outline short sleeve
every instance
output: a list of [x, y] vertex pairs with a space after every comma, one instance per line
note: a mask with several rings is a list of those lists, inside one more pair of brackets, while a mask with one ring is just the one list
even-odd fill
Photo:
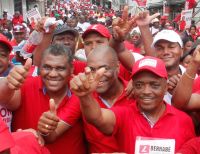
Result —
[[80, 120], [81, 116], [80, 103], [78, 98], [74, 95], [72, 95], [66, 104], [59, 110], [57, 114], [59, 118], [68, 124], [72, 126], [73, 125], [79, 120]]
[[116, 118], [116, 122], [114, 127], [113, 134], [114, 135], [123, 128], [124, 124], [124, 120], [125, 122], [127, 117], [128, 116], [129, 110], [127, 106], [122, 106], [124, 107], [113, 107], [112, 110], [114, 113]]

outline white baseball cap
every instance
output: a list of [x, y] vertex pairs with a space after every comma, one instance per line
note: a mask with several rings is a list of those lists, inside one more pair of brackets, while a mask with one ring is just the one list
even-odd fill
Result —
[[155, 36], [153, 40], [153, 42], [151, 46], [154, 47], [155, 47], [155, 44], [160, 40], [165, 40], [171, 42], [175, 42], [173, 43], [177, 42], [180, 46], [181, 48], [183, 47], [183, 43], [181, 39], [181, 38], [178, 33], [177, 33], [173, 30], [163, 30], [159, 32], [155, 35]]
[[4, 9], [3, 12], [8, 12], [8, 10], [6, 9]]

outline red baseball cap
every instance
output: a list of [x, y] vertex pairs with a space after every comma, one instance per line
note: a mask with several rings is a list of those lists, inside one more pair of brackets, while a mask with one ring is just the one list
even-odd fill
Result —
[[132, 77], [138, 73], [138, 72], [145, 71], [143, 70], [149, 71], [159, 76], [160, 77], [167, 79], [168, 78], [167, 71], [165, 65], [165, 63], [160, 59], [153, 57], [147, 56], [137, 61], [136, 62], [133, 67], [132, 71], [132, 75], [131, 75]]
[[18, 25], [14, 25], [13, 30], [13, 32], [16, 32], [14, 33], [19, 32], [25, 32], [26, 31], [26, 27], [25, 26], [21, 24], [16, 24]]
[[11, 44], [6, 37], [2, 34], [0, 34], [0, 42], [1, 42], [6, 45], [9, 49], [9, 52], [13, 51], [11, 50], [13, 49]]
[[167, 20], [167, 16], [161, 16], [161, 20]]
[[89, 26], [86, 30], [82, 35], [83, 40], [90, 32], [96, 32], [105, 37], [109, 39], [111, 36], [110, 32], [109, 31], [104, 25], [100, 24], [96, 24]]
[[3, 121], [1, 117], [0, 119], [0, 152], [5, 151], [3, 150], [9, 149], [15, 146], [15, 143], [13, 138], [11, 134], [8, 129], [8, 128], [4, 122]]

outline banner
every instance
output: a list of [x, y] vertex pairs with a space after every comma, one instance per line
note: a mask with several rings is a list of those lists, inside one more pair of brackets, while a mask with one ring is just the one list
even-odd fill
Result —
[[181, 20], [185, 20], [186, 24], [185, 28], [189, 28], [191, 25], [191, 23], [193, 11], [192, 9], [188, 10], [183, 10], [181, 13]]
[[30, 10], [27, 12], [27, 17], [30, 23], [34, 20], [36, 23], [40, 18], [41, 20], [41, 16], [37, 8], [34, 8]]

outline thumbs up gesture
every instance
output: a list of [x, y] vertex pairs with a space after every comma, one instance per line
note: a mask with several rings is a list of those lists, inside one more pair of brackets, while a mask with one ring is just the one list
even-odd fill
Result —
[[18, 66], [14, 66], [13, 69], [12, 69], [7, 77], [7, 80], [9, 88], [15, 90], [19, 89], [23, 83], [26, 78], [28, 74], [28, 72], [30, 68], [32, 65], [32, 59], [28, 58], [24, 66], [23, 65], [19, 66], [18, 64]]
[[105, 68], [96, 69], [98, 70], [94, 72], [90, 71], [92, 70], [88, 67], [85, 68], [85, 73], [80, 73], [76, 76], [73, 77], [70, 82], [70, 87], [71, 89], [75, 95], [80, 97], [85, 96], [93, 92], [97, 87], [99, 83], [101, 78], [106, 70], [105, 71]]
[[57, 127], [59, 120], [59, 119], [56, 114], [56, 105], [54, 99], [50, 99], [49, 103], [50, 107], [49, 111], [43, 113], [40, 118], [38, 122], [38, 130], [41, 134], [46, 135], [47, 135], [53, 132]]

